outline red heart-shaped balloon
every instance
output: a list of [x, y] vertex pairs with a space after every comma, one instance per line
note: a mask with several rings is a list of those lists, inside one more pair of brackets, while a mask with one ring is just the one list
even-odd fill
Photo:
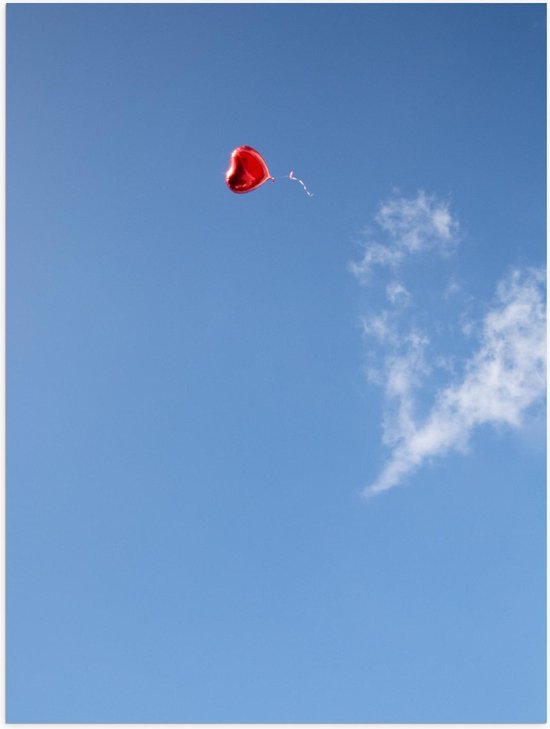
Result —
[[236, 193], [247, 193], [257, 188], [267, 180], [272, 179], [267, 166], [261, 155], [254, 149], [248, 146], [240, 146], [231, 152], [230, 166], [226, 174], [226, 183], [230, 190]]

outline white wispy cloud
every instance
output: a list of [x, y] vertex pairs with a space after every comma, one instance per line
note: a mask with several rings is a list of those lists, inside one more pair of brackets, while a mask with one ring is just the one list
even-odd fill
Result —
[[386, 287], [386, 295], [391, 304], [405, 306], [409, 304], [410, 300], [410, 293], [403, 284], [397, 281], [391, 281]]
[[382, 240], [372, 240], [370, 235], [364, 245], [363, 256], [361, 260], [350, 265], [350, 270], [363, 282], [368, 282], [374, 266], [389, 266], [395, 268], [410, 254], [431, 250], [435, 250], [444, 255], [452, 251], [458, 240], [459, 225], [457, 220], [450, 211], [448, 202], [421, 191], [415, 197], [407, 198], [397, 194], [381, 204], [375, 219]]
[[403, 251], [396, 246], [386, 245], [375, 242], [370, 242], [365, 247], [363, 258], [358, 262], [352, 262], [349, 269], [363, 282], [368, 281], [374, 265], [391, 266], [395, 266], [403, 259]]
[[388, 461], [379, 476], [363, 493], [367, 497], [392, 488], [427, 461], [453, 450], [465, 450], [475, 429], [483, 425], [519, 427], [530, 407], [544, 398], [546, 389], [546, 316], [544, 290], [545, 273], [538, 269], [516, 269], [498, 285], [494, 303], [483, 318], [477, 351], [466, 361], [461, 378], [440, 389], [429, 414], [421, 420], [415, 415], [415, 397], [422, 380], [430, 371], [425, 355], [427, 337], [417, 334], [402, 341], [400, 353], [391, 352], [385, 359], [381, 380], [387, 398], [388, 408], [384, 424], [384, 442], [391, 449]]
[[416, 407], [415, 394], [432, 370], [425, 353], [430, 341], [425, 333], [413, 330], [409, 334], [403, 337], [391, 353], [386, 356], [379, 381], [384, 388], [386, 396], [386, 409], [383, 425], [383, 442], [386, 446], [395, 447], [407, 434], [411, 433], [415, 426], [415, 413]]
[[[385, 402], [382, 424], [382, 443], [388, 450], [387, 460], [378, 477], [363, 491], [367, 497], [393, 488], [422, 465], [449, 452], [466, 449], [474, 432], [482, 425], [519, 428], [534, 404], [544, 399], [546, 388], [546, 338], [545, 273], [537, 269], [516, 269], [498, 285], [493, 303], [484, 316], [474, 313], [480, 305], [448, 269], [443, 260], [458, 245], [460, 226], [447, 201], [421, 191], [410, 199], [396, 193], [380, 205], [374, 219], [375, 224], [365, 235], [362, 258], [349, 266], [361, 284], [367, 284], [370, 298], [368, 314], [362, 317], [362, 333], [369, 342], [367, 379], [384, 390]], [[432, 253], [430, 290], [427, 297], [425, 277], [405, 282], [403, 277], [410, 267], [399, 269], [405, 259], [420, 253]], [[441, 275], [433, 268], [434, 256], [441, 261]], [[464, 345], [474, 352], [467, 359], [463, 353]]]
[[397, 196], [383, 203], [375, 219], [382, 229], [388, 233], [397, 245], [412, 252], [432, 248], [442, 248], [451, 244], [459, 230], [457, 222], [450, 213], [448, 203], [440, 200], [435, 196], [430, 196], [421, 190], [414, 199]]
[[447, 285], [443, 294], [445, 298], [449, 298], [455, 295], [461, 291], [461, 287], [454, 277], [451, 277]]
[[399, 336], [395, 325], [395, 321], [387, 310], [384, 310], [379, 313], [366, 315], [362, 317], [361, 322], [364, 335], [372, 337], [379, 342], [384, 344], [395, 345], [398, 341]]

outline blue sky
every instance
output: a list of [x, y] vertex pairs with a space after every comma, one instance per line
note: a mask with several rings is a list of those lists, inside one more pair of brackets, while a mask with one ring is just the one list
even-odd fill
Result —
[[[538, 722], [546, 716], [544, 306], [546, 218], [545, 73], [545, 5], [29, 5], [7, 6], [7, 241], [8, 431], [7, 458], [7, 719], [14, 722]], [[230, 151], [243, 143], [259, 149], [277, 180], [247, 195], [233, 195], [223, 184]], [[284, 177], [292, 168], [316, 195], [311, 199]]]

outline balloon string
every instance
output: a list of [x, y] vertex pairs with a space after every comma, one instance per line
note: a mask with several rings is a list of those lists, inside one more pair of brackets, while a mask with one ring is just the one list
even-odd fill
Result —
[[289, 174], [289, 179], [292, 180], [299, 182], [308, 196], [312, 198], [314, 194], [309, 191], [303, 181], [295, 176], [294, 177], [294, 172], [292, 169]]
[[[295, 176], [292, 169], [288, 176], [285, 176], [284, 179], [294, 180], [300, 183], [306, 193], [309, 197], [313, 197], [315, 195], [309, 191], [303, 181]], [[281, 178], [278, 176], [276, 177], [270, 176], [269, 179], [275, 182], [276, 180]]]

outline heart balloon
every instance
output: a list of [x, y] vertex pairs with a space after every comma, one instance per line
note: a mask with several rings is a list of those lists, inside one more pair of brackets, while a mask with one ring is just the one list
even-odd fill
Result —
[[231, 152], [230, 166], [226, 173], [226, 183], [230, 190], [240, 194], [249, 192], [257, 188], [269, 179], [273, 179], [263, 158], [256, 150], [248, 146], [240, 146]]

